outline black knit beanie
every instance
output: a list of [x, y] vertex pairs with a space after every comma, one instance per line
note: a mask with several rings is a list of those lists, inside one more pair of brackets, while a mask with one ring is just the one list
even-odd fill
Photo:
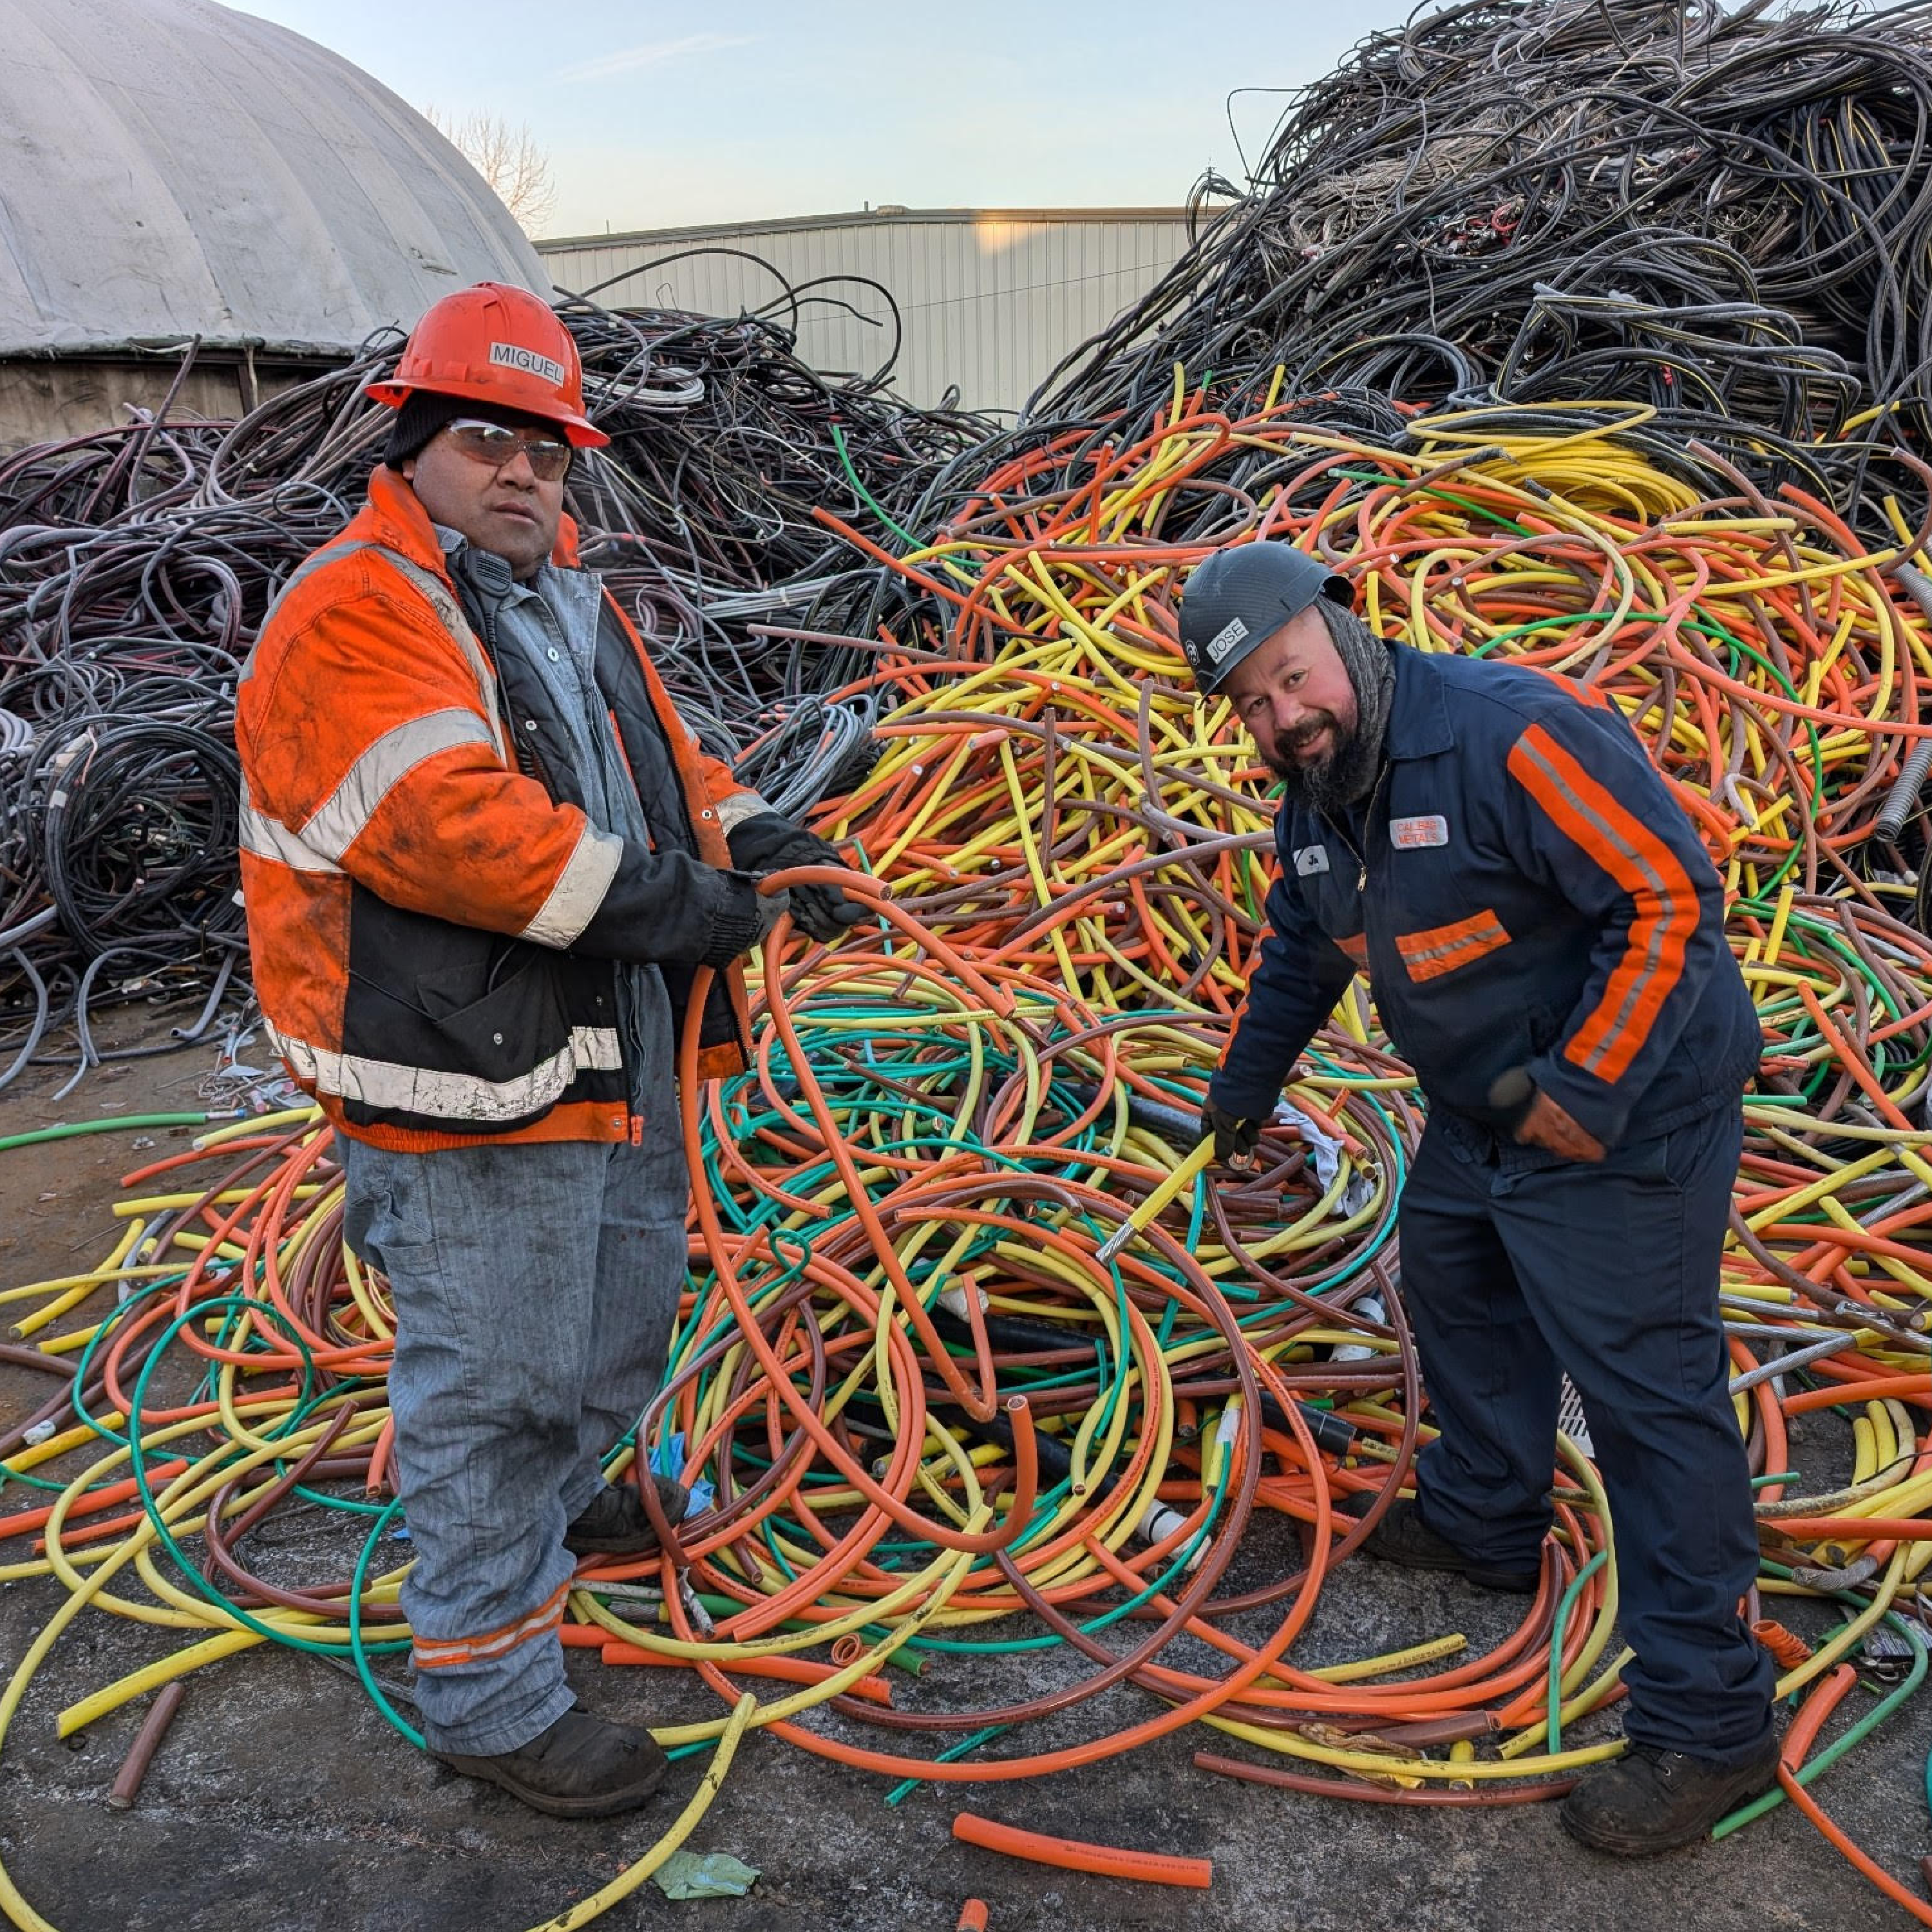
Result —
[[463, 418], [486, 421], [511, 428], [532, 425], [548, 428], [561, 437], [561, 428], [544, 418], [468, 398], [420, 389], [411, 391], [398, 410], [383, 454], [383, 462], [393, 470], [419, 454], [432, 438], [451, 422]]
[[383, 454], [383, 463], [393, 470], [418, 454], [427, 443], [451, 421], [474, 412], [474, 406], [468, 400], [424, 390], [412, 390], [398, 408]]

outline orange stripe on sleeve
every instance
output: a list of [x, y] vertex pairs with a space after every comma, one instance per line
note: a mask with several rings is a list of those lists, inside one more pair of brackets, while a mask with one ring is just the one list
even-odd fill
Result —
[[1567, 1060], [1609, 1083], [1621, 1078], [1646, 1041], [1658, 1013], [1682, 976], [1687, 946], [1696, 928], [1700, 909], [1696, 890], [1676, 855], [1543, 729], [1533, 724], [1519, 739], [1508, 760], [1510, 774], [1558, 827], [1631, 897], [1636, 908], [1624, 956], [1610, 974], [1604, 995], [1563, 1050]]
[[1604, 692], [1594, 686], [1583, 684], [1545, 667], [1532, 665], [1528, 667], [1574, 699], [1593, 709], [1607, 710], [1612, 708]]

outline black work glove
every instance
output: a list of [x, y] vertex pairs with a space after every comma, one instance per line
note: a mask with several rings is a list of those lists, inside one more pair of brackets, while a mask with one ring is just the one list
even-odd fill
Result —
[[1238, 1118], [1222, 1108], [1210, 1098], [1204, 1103], [1201, 1117], [1200, 1138], [1214, 1137], [1216, 1161], [1232, 1169], [1244, 1172], [1254, 1167], [1262, 1124], [1258, 1120]]
[[[741, 870], [763, 873], [813, 864], [845, 867], [845, 859], [832, 844], [774, 812], [752, 815], [730, 830], [727, 838], [733, 865]], [[867, 908], [833, 886], [800, 885], [789, 888], [789, 907], [794, 920], [814, 940], [827, 943], [866, 917]]]
[[791, 908], [791, 894], [788, 890], [782, 890], [770, 893], [758, 894], [758, 910], [759, 922], [757, 938], [760, 943], [785, 913]]

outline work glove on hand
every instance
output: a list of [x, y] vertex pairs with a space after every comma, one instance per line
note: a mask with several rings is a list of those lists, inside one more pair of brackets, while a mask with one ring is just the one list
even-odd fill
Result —
[[1536, 1146], [1570, 1160], [1595, 1162], [1606, 1159], [1606, 1149], [1552, 1097], [1537, 1088], [1526, 1067], [1516, 1066], [1508, 1070], [1492, 1083], [1488, 1096], [1491, 1106], [1498, 1110], [1503, 1126], [1519, 1144]]
[[[844, 867], [847, 862], [835, 846], [776, 812], [760, 812], [730, 829], [727, 840], [734, 866], [753, 873], [774, 872], [800, 866], [820, 865]], [[833, 886], [802, 885], [789, 888], [789, 908], [794, 920], [814, 940], [827, 943], [866, 917], [867, 908]]]
[[788, 890], [781, 890], [769, 893], [760, 892], [758, 900], [758, 926], [756, 943], [760, 943], [786, 913], [792, 909], [792, 895]]
[[1235, 1171], [1249, 1170], [1254, 1166], [1262, 1124], [1256, 1119], [1238, 1118], [1216, 1105], [1210, 1097], [1203, 1106], [1200, 1127], [1200, 1138], [1214, 1137], [1216, 1161]]
[[1545, 1092], [1537, 1091], [1514, 1132], [1519, 1143], [1539, 1147], [1568, 1160], [1595, 1163], [1606, 1159], [1606, 1148]]

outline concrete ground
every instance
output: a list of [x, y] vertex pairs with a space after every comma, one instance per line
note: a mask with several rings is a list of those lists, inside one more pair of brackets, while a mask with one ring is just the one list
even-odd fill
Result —
[[[1245, 1747], [1198, 1728], [1090, 1768], [1027, 1783], [922, 1787], [894, 1808], [888, 1779], [852, 1772], [766, 1736], [750, 1738], [692, 1845], [733, 1853], [764, 1874], [749, 1898], [672, 1904], [648, 1885], [602, 1923], [725, 1932], [952, 1932], [967, 1898], [986, 1900], [992, 1932], [1180, 1928], [1225, 1932], [1358, 1932], [1364, 1924], [1453, 1932], [1617, 1927], [1623, 1932], [1766, 1932], [1785, 1928], [1854, 1931], [1909, 1924], [1787, 1807], [1728, 1841], [1633, 1865], [1586, 1853], [1564, 1836], [1551, 1805], [1450, 1814], [1354, 1804], [1228, 1782], [1193, 1767], [1197, 1748], [1248, 1756]], [[31, 1684], [0, 1754], [0, 1862], [42, 1918], [66, 1932], [500, 1932], [538, 1925], [605, 1884], [652, 1844], [695, 1784], [700, 1760], [682, 1761], [653, 1808], [628, 1820], [570, 1824], [541, 1819], [496, 1791], [452, 1775], [397, 1738], [351, 1678], [298, 1654], [253, 1650], [198, 1672], [133, 1810], [110, 1810], [104, 1800], [142, 1713], [130, 1706], [64, 1744], [54, 1733], [60, 1708], [189, 1639], [93, 1611], [69, 1629]], [[0, 1153], [0, 1286], [76, 1270], [104, 1252], [118, 1175], [172, 1144], [164, 1130], [154, 1150], [134, 1151], [131, 1132]], [[1460, 1586], [1358, 1560], [1333, 1580], [1296, 1660], [1331, 1663], [1456, 1630], [1482, 1645], [1508, 1630], [1508, 1605]], [[1817, 1787], [1828, 1809], [1892, 1871], [1916, 1888], [1920, 1855], [1931, 1846], [1924, 1785], [1932, 1696], [1922, 1696]], [[1034, 1868], [956, 1842], [949, 1828], [960, 1805], [1048, 1833], [1213, 1858], [1210, 1889], [1178, 1891]], [[58, 1071], [37, 1072], [0, 1096], [0, 1136], [60, 1120], [190, 1107], [211, 1063], [205, 1049], [100, 1070], [58, 1106]], [[940, 1658], [916, 1684], [898, 1679], [902, 1708], [977, 1708], [1065, 1682], [1066, 1659], [1048, 1652], [1018, 1664]], [[658, 1721], [712, 1714], [708, 1695], [674, 1672], [611, 1670], [572, 1653], [586, 1700], [610, 1714]], [[270, 1574], [343, 1576], [343, 1546], [317, 1514], [275, 1516], [249, 1546]], [[1027, 1749], [1050, 1749], [1140, 1723], [1158, 1707], [1126, 1688], [1024, 1734]], [[11, 1668], [62, 1600], [57, 1585], [32, 1580], [0, 1586], [0, 1651]], [[38, 1406], [51, 1381], [0, 1366], [0, 1428]], [[1271, 1522], [1252, 1532], [1239, 1579], [1277, 1575], [1288, 1552]], [[0, 1512], [33, 1506], [34, 1492], [0, 1490]], [[812, 1730], [856, 1738], [862, 1729], [814, 1715]]]

